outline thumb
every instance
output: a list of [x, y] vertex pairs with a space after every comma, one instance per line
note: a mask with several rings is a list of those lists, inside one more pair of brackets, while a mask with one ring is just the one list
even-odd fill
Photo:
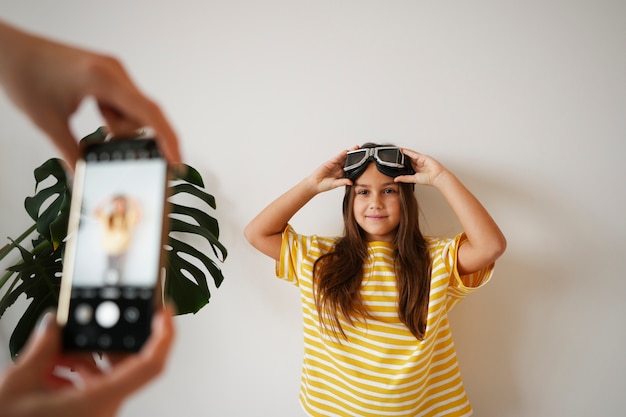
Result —
[[416, 179], [415, 175], [400, 175], [394, 178], [394, 182], [399, 183], [416, 183]]
[[39, 378], [42, 374], [50, 371], [54, 365], [55, 359], [60, 350], [60, 330], [56, 322], [54, 312], [47, 312], [42, 318], [37, 328], [30, 337], [28, 342], [19, 355], [16, 364], [34, 378]]
[[347, 178], [341, 178], [336, 180], [335, 179], [334, 188], [336, 188], [344, 186], [349, 186], [353, 185], [353, 181]]

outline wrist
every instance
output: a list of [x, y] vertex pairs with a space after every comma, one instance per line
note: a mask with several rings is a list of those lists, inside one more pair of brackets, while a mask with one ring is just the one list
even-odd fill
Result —
[[435, 176], [432, 181], [432, 184], [435, 188], [440, 189], [445, 187], [452, 182], [457, 180], [453, 173], [445, 169], [444, 169]]
[[302, 193], [312, 198], [321, 192], [320, 190], [319, 183], [313, 176], [308, 176], [300, 182], [299, 187], [301, 189]]

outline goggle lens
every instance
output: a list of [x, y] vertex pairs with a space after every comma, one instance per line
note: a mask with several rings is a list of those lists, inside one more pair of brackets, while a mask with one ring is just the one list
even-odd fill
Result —
[[376, 163], [377, 168], [384, 174], [393, 177], [400, 175], [409, 175], [414, 173], [411, 163], [405, 164], [405, 155], [401, 152], [400, 148], [387, 146], [381, 146], [383, 147], [365, 148], [347, 152], [344, 168], [345, 176], [352, 179], [358, 177], [365, 169], [369, 161], [372, 160]]
[[349, 170], [360, 166], [369, 158], [370, 154], [370, 148], [363, 148], [358, 150], [348, 152], [346, 158], [345, 164], [344, 166], [344, 170]]
[[375, 148], [376, 152], [375, 156], [377, 161], [380, 163], [396, 167], [404, 167], [404, 156], [398, 148]]

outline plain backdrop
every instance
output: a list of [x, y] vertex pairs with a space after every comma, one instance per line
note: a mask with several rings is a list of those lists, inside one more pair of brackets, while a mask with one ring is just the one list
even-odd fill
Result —
[[[289, 417], [303, 415], [297, 400], [303, 340], [297, 288], [274, 278], [274, 262], [252, 249], [241, 234], [245, 224], [269, 202], [341, 150], [370, 140], [390, 142], [432, 155], [458, 175], [490, 211], [508, 238], [508, 250], [497, 264], [493, 281], [461, 304], [450, 314], [463, 376], [476, 417], [624, 416], [626, 317], [626, 194], [625, 190], [626, 80], [626, 3], [618, 0], [444, 1], [317, 1], [285, 0], [159, 1], [1, 0], [0, 18], [30, 30], [119, 57], [138, 84], [163, 107], [180, 136], [185, 160], [203, 174], [207, 190], [215, 196], [222, 241], [230, 253], [222, 266], [226, 279], [220, 288], [211, 287], [212, 301], [197, 314], [177, 317], [178, 338], [165, 375], [127, 402], [120, 416], [258, 416]], [[15, 237], [30, 224], [22, 200], [34, 191], [33, 169], [58, 152], [2, 95], [0, 99], [0, 238]], [[341, 189], [317, 197], [292, 220], [301, 233], [341, 234]], [[452, 237], [461, 229], [437, 191], [417, 187], [425, 233]], [[0, 367], [9, 366], [8, 337], [26, 301], [21, 300], [0, 321]], [[101, 125], [92, 103], [86, 102], [71, 123], [79, 138]]]

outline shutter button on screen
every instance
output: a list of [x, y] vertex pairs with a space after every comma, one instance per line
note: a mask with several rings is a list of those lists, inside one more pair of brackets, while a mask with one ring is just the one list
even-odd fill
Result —
[[105, 301], [98, 305], [95, 314], [96, 322], [104, 328], [110, 328], [114, 326], [118, 321], [120, 316], [120, 312], [119, 308], [115, 302], [109, 301]]

